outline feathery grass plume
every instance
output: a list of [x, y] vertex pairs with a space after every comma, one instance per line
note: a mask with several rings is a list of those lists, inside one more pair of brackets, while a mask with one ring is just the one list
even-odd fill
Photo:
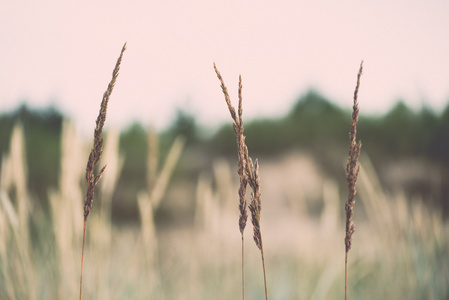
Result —
[[242, 111], [243, 113], [242, 104], [242, 92], [241, 76], [239, 76], [239, 99], [238, 118], [234, 108], [231, 103], [229, 94], [219, 71], [214, 62], [214, 69], [221, 84], [221, 87], [229, 110], [232, 118], [234, 121], [233, 127], [237, 138], [238, 156], [238, 173], [240, 180], [240, 184], [238, 192], [239, 196], [239, 228], [242, 240], [242, 298], [245, 299], [244, 266], [244, 231], [248, 217], [247, 213], [246, 192], [248, 181], [247, 175], [245, 171], [247, 167], [248, 150], [245, 143], [245, 138], [243, 134], [244, 129], [243, 126]]
[[242, 104], [242, 79], [239, 75], [239, 82], [238, 95], [239, 99], [238, 116], [230, 100], [229, 94], [219, 71], [214, 62], [214, 68], [221, 85], [229, 111], [234, 122], [233, 127], [237, 137], [238, 155], [239, 160], [238, 167], [238, 173], [240, 178], [239, 197], [239, 209], [240, 213], [239, 222], [239, 227], [242, 238], [242, 287], [243, 299], [245, 299], [244, 284], [244, 237], [243, 233], [246, 226], [247, 218], [248, 218], [246, 209], [247, 205], [246, 200], [246, 190], [248, 183], [252, 189], [251, 197], [252, 201], [249, 207], [251, 212], [254, 232], [254, 241], [261, 252], [264, 278], [265, 293], [266, 299], [268, 299], [265, 267], [262, 240], [260, 230], [260, 213], [261, 209], [260, 192], [260, 185], [258, 173], [258, 161], [253, 165], [252, 161], [248, 154], [248, 149], [245, 143], [245, 140], [242, 115], [243, 111]]
[[352, 236], [355, 231], [355, 225], [352, 220], [353, 214], [353, 208], [355, 203], [356, 187], [357, 178], [359, 173], [360, 167], [358, 164], [361, 146], [361, 142], [356, 142], [357, 125], [359, 112], [357, 99], [359, 86], [363, 68], [363, 62], [362, 60], [357, 77], [357, 82], [354, 94], [354, 98], [352, 120], [350, 133], [349, 157], [346, 169], [348, 188], [348, 198], [345, 207], [346, 214], [345, 243], [345, 299], [347, 299], [347, 286], [348, 258], [348, 254], [352, 244]]
[[103, 149], [103, 139], [102, 135], [103, 131], [103, 127], [106, 119], [107, 108], [108, 102], [113, 90], [117, 78], [119, 73], [120, 66], [124, 51], [126, 50], [126, 42], [122, 48], [121, 52], [112, 74], [112, 78], [105, 92], [104, 92], [100, 108], [99, 114], [96, 121], [96, 127], [94, 131], [94, 143], [87, 162], [86, 173], [87, 189], [84, 204], [84, 219], [83, 240], [81, 264], [80, 289], [80, 300], [82, 299], [82, 285], [83, 267], [84, 253], [85, 235], [87, 219], [91, 211], [95, 187], [103, 174], [106, 166], [102, 167], [98, 174], [94, 176], [94, 169], [100, 159]]
[[253, 232], [254, 230], [253, 237], [255, 242], [258, 248], [262, 251], [262, 242], [260, 230], [260, 220], [261, 204], [260, 195], [261, 197], [260, 190], [260, 182], [258, 172], [258, 162], [257, 158], [254, 164], [253, 164], [252, 160], [253, 159], [249, 158], [249, 166], [252, 171], [253, 176], [251, 178], [250, 185], [252, 189], [251, 198], [251, 202], [249, 207], [251, 214], [251, 218], [253, 226]]
[[245, 143], [245, 136], [243, 135], [244, 127], [243, 129], [242, 108], [242, 89], [241, 76], [239, 76], [239, 89], [238, 93], [239, 97], [238, 118], [234, 108], [231, 103], [228, 91], [220, 74], [214, 62], [214, 68], [221, 85], [222, 90], [224, 94], [226, 102], [232, 118], [234, 121], [233, 127], [237, 137], [238, 155], [239, 162], [238, 163], [238, 174], [240, 178], [239, 197], [239, 209], [240, 213], [239, 222], [239, 229], [241, 233], [243, 241], [243, 233], [246, 226], [247, 219], [248, 217], [246, 209], [246, 190], [248, 182], [248, 177], [246, 171], [247, 167], [248, 155], [248, 151], [247, 147]]

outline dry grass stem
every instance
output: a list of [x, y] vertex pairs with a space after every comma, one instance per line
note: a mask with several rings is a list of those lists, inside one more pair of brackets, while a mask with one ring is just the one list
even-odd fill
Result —
[[153, 127], [149, 126], [147, 131], [148, 133], [148, 143], [147, 166], [147, 182], [148, 194], [150, 194], [155, 184], [158, 168], [159, 146], [159, 142], [158, 138], [157, 133]]
[[[0, 247], [7, 249], [1, 253], [0, 259], [2, 263], [1, 269], [7, 270], [3, 265], [4, 259], [8, 252], [12, 252], [9, 247], [13, 248], [14, 256], [19, 259], [11, 263], [11, 265], [18, 263], [5, 272], [11, 274], [10, 278], [5, 279], [5, 281], [12, 282], [22, 290], [31, 291], [28, 295], [28, 299], [33, 300], [37, 297], [33, 292], [36, 291], [36, 277], [31, 254], [30, 231], [30, 220], [32, 208], [27, 188], [28, 175], [26, 157], [26, 147], [24, 131], [22, 124], [16, 123], [12, 131], [9, 153], [2, 158], [0, 185], [0, 209], [4, 209], [3, 217], [7, 217], [9, 225], [0, 230], [6, 235], [2, 237], [4, 245]], [[20, 298], [25, 296], [18, 290], [16, 297]], [[17, 293], [10, 288], [8, 294], [13, 295]], [[6, 233], [8, 227], [12, 232]], [[4, 225], [6, 226], [6, 219], [3, 219]], [[7, 242], [7, 237], [12, 239]]]
[[225, 85], [221, 75], [216, 67], [214, 63], [214, 68], [221, 85], [222, 90], [224, 94], [226, 102], [232, 118], [234, 121], [233, 127], [237, 137], [238, 155], [239, 162], [238, 163], [238, 174], [240, 179], [239, 196], [239, 209], [240, 213], [239, 222], [239, 229], [241, 233], [243, 240], [243, 233], [246, 226], [247, 219], [248, 217], [246, 209], [247, 206], [246, 201], [246, 190], [248, 182], [248, 178], [246, 170], [247, 168], [248, 154], [248, 150], [245, 141], [242, 115], [243, 110], [242, 105], [242, 89], [241, 76], [239, 76], [239, 89], [238, 93], [239, 97], [238, 117], [235, 110], [231, 103], [228, 91]]
[[126, 42], [122, 48], [121, 52], [112, 74], [112, 78], [105, 92], [104, 92], [100, 108], [99, 114], [96, 121], [96, 127], [94, 133], [94, 143], [88, 159], [86, 170], [87, 189], [84, 204], [84, 218], [83, 241], [81, 265], [80, 292], [80, 300], [82, 299], [82, 279], [83, 271], [84, 249], [85, 239], [86, 223], [92, 207], [95, 187], [103, 174], [106, 167], [106, 165], [100, 169], [97, 175], [94, 175], [94, 168], [99, 163], [103, 148], [103, 129], [106, 117], [108, 102], [120, 70], [120, 66], [124, 51], [126, 50]]
[[154, 209], [158, 208], [163, 197], [166, 192], [170, 179], [182, 153], [185, 143], [185, 138], [182, 136], [177, 136], [174, 141], [170, 149], [166, 159], [162, 168], [156, 178], [152, 189], [149, 195]]
[[260, 190], [260, 182], [258, 172], [258, 161], [257, 159], [253, 165], [251, 158], [249, 158], [249, 165], [254, 175], [251, 179], [250, 184], [252, 189], [251, 198], [251, 202], [249, 207], [251, 214], [251, 218], [253, 226], [253, 237], [256, 244], [259, 249], [262, 250], [262, 240], [260, 230], [260, 220], [261, 204], [260, 195], [261, 197]]
[[348, 188], [348, 198], [345, 207], [346, 214], [345, 243], [345, 299], [347, 299], [347, 274], [348, 268], [347, 264], [348, 258], [348, 253], [352, 245], [352, 236], [355, 231], [355, 224], [352, 220], [353, 214], [353, 208], [355, 203], [356, 187], [357, 178], [361, 167], [358, 165], [358, 161], [360, 154], [361, 144], [360, 140], [357, 144], [356, 139], [357, 125], [359, 112], [357, 99], [359, 86], [363, 68], [363, 62], [362, 60], [357, 77], [357, 82], [354, 94], [354, 98], [352, 120], [350, 132], [350, 137], [349, 156], [346, 169]]
[[242, 285], [243, 299], [245, 298], [244, 287], [244, 237], [243, 233], [246, 226], [247, 218], [248, 218], [246, 209], [247, 205], [246, 200], [246, 190], [248, 183], [252, 189], [251, 202], [249, 208], [251, 212], [254, 235], [253, 236], [255, 242], [261, 253], [264, 277], [265, 295], [268, 300], [265, 267], [262, 240], [260, 228], [260, 213], [261, 209], [260, 190], [260, 184], [258, 172], [258, 160], [254, 165], [248, 154], [248, 149], [245, 142], [245, 137], [243, 134], [244, 129], [242, 116], [243, 112], [242, 103], [242, 80], [240, 75], [238, 93], [239, 100], [238, 115], [231, 103], [228, 91], [225, 85], [222, 77], [214, 63], [214, 68], [221, 85], [229, 111], [234, 122], [233, 127], [237, 138], [238, 156], [238, 174], [240, 178], [239, 197], [239, 209], [240, 213], [239, 220], [239, 227], [242, 238]]
[[102, 138], [103, 128], [106, 118], [107, 109], [109, 98], [112, 93], [118, 75], [123, 54], [126, 49], [126, 42], [121, 51], [121, 53], [117, 61], [112, 75], [112, 79], [109, 84], [107, 89], [103, 95], [103, 97], [100, 108], [99, 114], [96, 121], [96, 127], [94, 133], [94, 143], [91, 151], [89, 157], [86, 169], [86, 174], [87, 188], [86, 197], [84, 203], [84, 219], [86, 220], [90, 213], [92, 207], [93, 201], [94, 189], [103, 174], [106, 166], [105, 166], [99, 171], [97, 175], [94, 175], [94, 169], [100, 159], [103, 149], [103, 136]]
[[159, 145], [157, 133], [152, 129], [149, 129], [148, 144], [147, 167], [147, 188], [138, 193], [138, 206], [140, 215], [141, 233], [142, 240], [145, 251], [145, 261], [149, 282], [154, 282], [159, 280], [158, 275], [156, 271], [158, 266], [158, 242], [154, 220], [154, 213], [158, 208], [166, 192], [169, 183], [183, 150], [185, 143], [185, 138], [181, 136], [177, 136], [172, 145], [161, 170], [158, 170], [158, 145]]
[[154, 222], [154, 209], [151, 200], [146, 192], [140, 192], [138, 195], [138, 204], [141, 222], [141, 229], [143, 244], [145, 251], [145, 257], [146, 269], [150, 271], [155, 267], [155, 263], [158, 255], [158, 244], [155, 225]]

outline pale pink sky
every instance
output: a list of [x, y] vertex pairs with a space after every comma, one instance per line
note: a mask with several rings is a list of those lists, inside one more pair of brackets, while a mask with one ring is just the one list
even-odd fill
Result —
[[364, 58], [364, 70], [359, 97], [361, 111], [367, 113], [385, 112], [399, 96], [416, 109], [426, 104], [439, 111], [449, 101], [449, 0], [412, 1], [364, 1], [360, 0], [336, 1], [247, 1], [243, 0], [213, 1], [108, 1], [26, 1], [2, 1], [0, 7], [0, 113], [14, 108], [26, 98], [34, 108], [53, 104], [72, 117], [83, 130], [92, 131], [102, 95], [111, 77], [111, 73], [124, 41], [128, 43], [117, 84], [110, 101], [107, 125], [122, 126], [136, 120], [162, 128], [171, 122], [178, 106], [198, 115], [200, 123], [214, 125], [231, 121], [212, 65], [215, 61], [230, 91], [232, 100], [236, 101], [238, 74], [243, 76], [244, 110], [247, 119], [259, 116], [275, 116], [285, 113], [300, 95], [312, 86], [343, 107], [350, 107], [359, 63]]

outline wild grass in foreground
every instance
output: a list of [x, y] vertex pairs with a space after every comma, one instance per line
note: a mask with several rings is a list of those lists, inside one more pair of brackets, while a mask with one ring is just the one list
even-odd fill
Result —
[[261, 199], [259, 172], [258, 159], [254, 164], [248, 153], [248, 149], [245, 143], [245, 138], [243, 134], [244, 129], [242, 116], [243, 112], [242, 103], [242, 83], [241, 76], [239, 76], [239, 84], [238, 95], [239, 99], [238, 114], [238, 118], [233, 106], [232, 106], [228, 92], [220, 73], [214, 63], [214, 68], [221, 85], [229, 111], [234, 122], [233, 126], [237, 139], [239, 164], [238, 162], [238, 173], [240, 178], [239, 197], [239, 209], [240, 213], [239, 222], [239, 227], [242, 238], [242, 289], [243, 299], [245, 299], [244, 270], [244, 231], [247, 219], [246, 204], [247, 206], [245, 197], [247, 184], [249, 184], [252, 190], [251, 199], [251, 203], [249, 206], [253, 228], [253, 237], [255, 242], [261, 253], [264, 278], [265, 298], [268, 300], [267, 284], [266, 279], [265, 260], [260, 225]]
[[354, 92], [352, 121], [351, 124], [350, 136], [349, 155], [348, 161], [346, 169], [348, 188], [348, 198], [345, 207], [346, 214], [345, 241], [345, 300], [347, 299], [348, 254], [351, 248], [352, 242], [352, 236], [355, 231], [355, 225], [352, 219], [353, 215], [355, 201], [357, 177], [358, 177], [360, 166], [358, 166], [358, 161], [360, 154], [361, 142], [356, 143], [356, 139], [357, 125], [359, 112], [357, 99], [360, 82], [360, 78], [362, 74], [363, 66], [363, 61], [362, 61], [358, 72], [356, 88]]
[[84, 202], [84, 217], [83, 238], [81, 262], [80, 283], [80, 300], [82, 299], [83, 275], [84, 258], [85, 238], [87, 220], [92, 208], [94, 194], [95, 188], [105, 170], [106, 164], [95, 176], [94, 171], [95, 166], [99, 163], [103, 149], [103, 129], [106, 118], [108, 102], [113, 90], [118, 75], [123, 54], [126, 49], [126, 42], [122, 48], [120, 55], [113, 71], [112, 78], [103, 96], [98, 117], [96, 121], [96, 127], [94, 133], [94, 143], [88, 159], [86, 170], [86, 175], [87, 187], [86, 196]]

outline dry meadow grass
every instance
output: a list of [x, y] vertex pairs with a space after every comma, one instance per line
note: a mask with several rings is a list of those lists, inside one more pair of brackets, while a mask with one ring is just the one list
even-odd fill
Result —
[[[86, 252], [83, 296], [87, 299], [237, 299], [241, 296], [241, 241], [237, 222], [239, 215], [235, 196], [224, 191], [238, 191], [239, 183], [236, 175], [236, 163], [220, 159], [214, 165], [214, 178], [204, 174], [198, 178], [195, 221], [192, 227], [157, 228], [151, 218], [142, 220], [140, 226], [117, 226], [111, 223], [108, 212], [108, 193], [100, 192], [89, 220], [86, 242]], [[344, 255], [344, 187], [339, 187], [335, 179], [323, 177], [312, 156], [298, 153], [290, 153], [278, 158], [263, 161], [260, 172], [265, 202], [263, 212], [264, 240], [270, 297], [274, 299], [339, 299], [344, 293], [344, 264], [341, 259]], [[19, 213], [19, 194], [26, 195], [28, 191], [15, 191], [26, 182], [24, 155], [4, 157], [2, 166], [0, 219], [1, 299], [67, 299], [79, 296], [79, 264], [82, 236], [83, 170], [77, 162], [83, 162], [89, 150], [76, 134], [70, 124], [65, 123], [61, 148], [65, 148], [58, 189], [49, 191], [52, 209], [50, 214], [31, 204], [26, 204], [25, 212]], [[358, 186], [359, 200], [354, 217], [357, 223], [357, 229], [349, 263], [349, 298], [378, 299], [445, 299], [449, 293], [447, 284], [449, 275], [448, 247], [449, 226], [438, 212], [431, 210], [420, 201], [410, 202], [400, 193], [391, 195], [384, 192], [368, 159], [362, 155]], [[263, 276], [260, 270], [260, 254], [257, 246], [248, 243], [245, 253], [246, 299], [259, 299], [264, 296]], [[118, 151], [116, 133], [109, 131], [106, 136], [104, 158], [109, 157], [108, 169], [98, 187], [109, 184], [109, 192], [114, 190], [113, 184], [120, 172], [120, 163], [124, 158]], [[18, 126], [12, 137], [11, 153], [20, 153], [22, 134]], [[251, 240], [253, 233], [247, 230], [244, 238]], [[286, 176], [279, 185], [279, 174], [284, 172]], [[22, 227], [23, 222], [27, 222], [32, 226]]]
[[[182, 137], [176, 138], [166, 159], [159, 161], [158, 135], [149, 129], [149, 149], [147, 163], [147, 188], [139, 193], [137, 200], [141, 221], [137, 226], [112, 224], [111, 219], [111, 199], [123, 165], [124, 154], [119, 152], [117, 132], [111, 129], [106, 133], [101, 165], [107, 164], [107, 170], [99, 183], [86, 234], [83, 283], [83, 299], [238, 299], [242, 297], [242, 239], [251, 240], [254, 234], [249, 230], [239, 232], [238, 192], [241, 182], [238, 173], [238, 160], [219, 159], [214, 162], [211, 175], [205, 172], [199, 175], [196, 190], [194, 223], [190, 226], [158, 227], [154, 220], [154, 213], [164, 200], [172, 174], [183, 153], [184, 141]], [[9, 153], [2, 158], [0, 188], [0, 299], [73, 299], [79, 296], [80, 263], [82, 248], [85, 162], [91, 145], [80, 138], [70, 122], [63, 125], [61, 144], [61, 163], [58, 186], [49, 190], [50, 212], [36, 205], [31, 192], [27, 190], [27, 163], [25, 159], [23, 128], [18, 123], [13, 131]], [[322, 173], [312, 154], [289, 152], [274, 158], [261, 160], [259, 173], [264, 202], [261, 213], [268, 291], [270, 299], [342, 299], [345, 292], [345, 215], [344, 206], [348, 187], [339, 186], [337, 178], [330, 178]], [[410, 201], [400, 192], [391, 195], [383, 189], [368, 156], [361, 154], [354, 219], [357, 223], [357, 233], [353, 236], [349, 267], [348, 295], [350, 299], [447, 299], [449, 295], [449, 225], [438, 212], [426, 207], [422, 201]], [[265, 297], [264, 277], [260, 264], [261, 249], [251, 242], [245, 245], [245, 299], [260, 299]]]

